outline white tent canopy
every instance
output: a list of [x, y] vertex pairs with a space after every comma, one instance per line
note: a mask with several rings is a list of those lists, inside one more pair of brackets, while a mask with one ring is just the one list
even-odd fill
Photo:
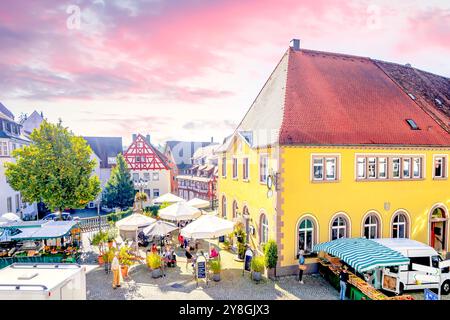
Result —
[[187, 220], [191, 220], [197, 218], [201, 215], [201, 211], [197, 208], [192, 207], [188, 205], [184, 200], [183, 202], [179, 202], [171, 205], [163, 209], [159, 210], [158, 214], [160, 218], [173, 221]]
[[17, 214], [10, 212], [4, 214], [0, 217], [0, 221], [13, 222], [21, 221], [21, 219]]
[[160, 220], [148, 226], [143, 229], [143, 233], [148, 236], [163, 236], [179, 228], [175, 225], [171, 223], [165, 222]]
[[166, 193], [157, 198], [156, 198], [152, 201], [154, 205], [159, 204], [166, 203], [164, 202], [171, 203], [175, 203], [185, 201], [185, 200], [171, 193]]
[[210, 202], [202, 199], [196, 198], [190, 199], [192, 200], [187, 201], [187, 204], [193, 207], [198, 208], [206, 208], [210, 206]]
[[181, 234], [183, 237], [197, 239], [211, 239], [220, 237], [231, 233], [234, 229], [234, 222], [220, 218], [216, 216], [210, 215], [204, 215], [192, 223], [191, 223], [181, 230]]
[[152, 218], [146, 216], [142, 214], [136, 213], [134, 213], [129, 216], [116, 222], [116, 226], [121, 230], [126, 231], [134, 231], [140, 228], [146, 227], [147, 226], [155, 222], [156, 220]]

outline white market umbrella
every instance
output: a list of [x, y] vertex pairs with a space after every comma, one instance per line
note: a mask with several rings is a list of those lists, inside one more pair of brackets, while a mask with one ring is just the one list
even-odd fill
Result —
[[21, 218], [19, 216], [14, 213], [10, 212], [3, 214], [0, 218], [0, 222], [14, 222], [21, 221]]
[[146, 216], [142, 214], [136, 213], [134, 213], [129, 216], [116, 222], [116, 226], [121, 230], [128, 231], [134, 231], [140, 228], [146, 227], [147, 226], [155, 222], [156, 220], [152, 218]]
[[190, 199], [192, 200], [187, 201], [187, 204], [193, 207], [198, 208], [206, 208], [210, 206], [210, 202], [202, 199], [196, 198]]
[[178, 229], [178, 227], [174, 224], [162, 221], [156, 221], [156, 222], [148, 226], [143, 229], [143, 233], [147, 236], [163, 236], [173, 231]]
[[156, 198], [152, 201], [154, 205], [157, 204], [161, 204], [167, 202], [167, 203], [171, 203], [184, 202], [185, 200], [171, 193], [166, 193], [157, 198]]
[[160, 218], [173, 221], [188, 220], [192, 220], [201, 216], [201, 212], [200, 209], [189, 206], [184, 200], [183, 202], [179, 202], [171, 205], [163, 209], [159, 210], [158, 214]]
[[227, 235], [234, 231], [234, 222], [220, 218], [216, 216], [212, 215], [204, 215], [193, 222], [189, 224], [181, 230], [181, 234], [183, 237], [197, 239], [212, 239]]

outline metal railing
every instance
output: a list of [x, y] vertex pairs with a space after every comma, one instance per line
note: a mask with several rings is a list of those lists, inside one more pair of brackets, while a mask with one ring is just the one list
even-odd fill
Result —
[[97, 217], [99, 216], [95, 216], [93, 217], [81, 218], [79, 221], [79, 225], [82, 232], [87, 232], [100, 230], [99, 229], [100, 226], [103, 230], [109, 228], [108, 218], [107, 216], [103, 216]]

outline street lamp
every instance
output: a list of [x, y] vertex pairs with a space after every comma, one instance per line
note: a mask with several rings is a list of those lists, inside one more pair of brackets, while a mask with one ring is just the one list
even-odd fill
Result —
[[98, 217], [99, 225], [99, 233], [101, 230], [101, 222], [100, 211], [100, 207], [102, 199], [102, 193], [101, 191], [98, 197], [97, 213]]
[[[147, 187], [148, 181], [141, 178], [139, 180], [134, 182], [134, 187], [138, 189], [140, 194], [142, 194], [145, 187]], [[140, 208], [142, 214], [143, 212], [143, 200], [141, 196], [140, 198]]]

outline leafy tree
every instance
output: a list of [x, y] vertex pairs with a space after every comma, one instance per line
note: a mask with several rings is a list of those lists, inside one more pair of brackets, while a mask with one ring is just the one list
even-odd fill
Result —
[[270, 269], [275, 269], [275, 277], [276, 275], [276, 267], [278, 260], [278, 251], [277, 244], [274, 240], [270, 240], [265, 244], [264, 248], [265, 262], [267, 268]]
[[20, 192], [26, 202], [42, 201], [52, 210], [58, 210], [62, 212], [64, 208], [84, 208], [88, 202], [94, 200], [100, 191], [100, 183], [98, 177], [92, 174], [96, 164], [95, 160], [91, 160], [90, 156], [93, 151], [82, 137], [76, 136], [59, 122], [58, 124], [51, 124], [44, 120], [39, 129], [34, 130], [31, 136], [32, 144], [13, 151], [13, 155], [16, 159], [15, 163], [9, 162], [5, 164], [7, 180], [13, 189]]
[[118, 207], [129, 207], [133, 205], [135, 194], [135, 190], [131, 179], [131, 175], [128, 168], [125, 159], [120, 153], [117, 157], [117, 164], [113, 169], [110, 178], [106, 184], [103, 192], [102, 203], [111, 208]]

